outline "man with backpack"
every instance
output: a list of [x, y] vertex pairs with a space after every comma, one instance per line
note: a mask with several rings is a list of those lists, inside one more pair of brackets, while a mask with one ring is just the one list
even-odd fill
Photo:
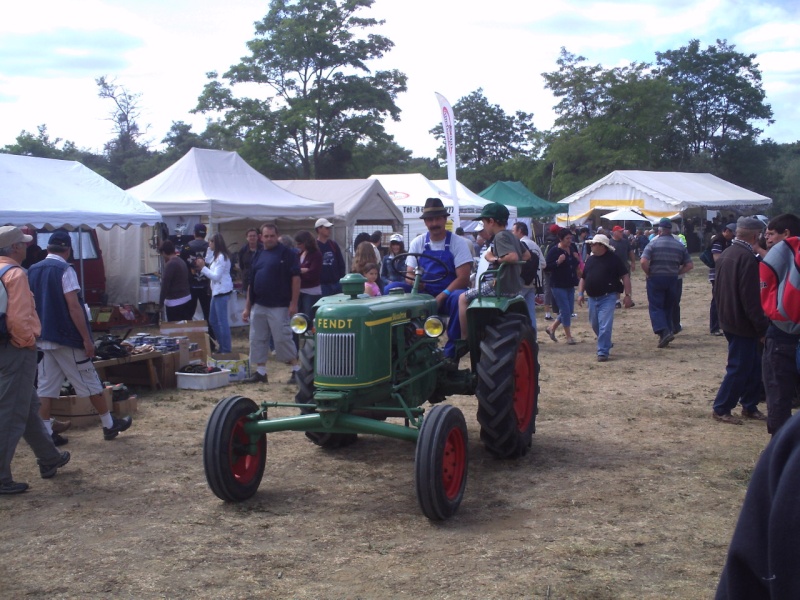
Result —
[[5, 226], [0, 228], [0, 495], [24, 493], [29, 487], [27, 483], [13, 481], [10, 466], [19, 439], [24, 437], [38, 459], [41, 477], [46, 479], [54, 476], [59, 468], [67, 464], [70, 459], [70, 453], [57, 450], [39, 415], [40, 403], [35, 386], [37, 358], [36, 339], [41, 332], [41, 324], [36, 312], [26, 273], [20, 266], [26, 255], [26, 243], [31, 242], [33, 237], [23, 234], [17, 227]]
[[545, 259], [541, 249], [528, 235], [528, 226], [522, 222], [515, 222], [512, 228], [512, 233], [519, 241], [522, 246], [530, 252], [531, 257], [522, 268], [521, 273], [523, 281], [523, 286], [520, 291], [520, 295], [525, 299], [530, 315], [532, 327], [536, 330], [535, 297], [542, 291], [542, 278]]
[[[525, 248], [507, 228], [509, 213], [507, 207], [498, 203], [491, 203], [484, 206], [478, 218], [483, 224], [483, 230], [491, 236], [490, 248], [483, 256], [495, 272], [489, 272], [482, 282], [476, 280], [476, 286], [461, 294], [458, 300], [459, 321], [466, 325], [467, 309], [471, 300], [479, 296], [516, 296], [521, 292], [522, 286], [520, 260], [527, 261], [531, 256], [530, 251]], [[467, 338], [467, 326], [461, 327], [461, 338]], [[504, 268], [499, 270], [504, 263]]]

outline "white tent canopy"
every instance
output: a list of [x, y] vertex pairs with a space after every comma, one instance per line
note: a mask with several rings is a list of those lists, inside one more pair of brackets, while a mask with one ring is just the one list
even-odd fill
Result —
[[558, 222], [584, 222], [594, 210], [614, 210], [637, 207], [651, 222], [663, 217], [672, 217], [689, 208], [704, 208], [708, 210], [731, 209], [742, 211], [771, 205], [772, 199], [737, 186], [707, 173], [654, 172], [646, 171], [615, 171], [559, 202], [570, 205], [568, 215], [557, 215]]
[[[449, 189], [449, 183], [446, 179], [439, 182], [446, 187], [441, 187], [421, 174], [373, 175], [369, 178], [378, 180], [386, 190], [389, 196], [402, 212], [410, 240], [427, 230], [421, 218], [426, 199], [432, 197], [439, 197], [448, 211], [452, 212], [453, 202], [449, 193], [443, 190]], [[459, 216], [463, 219], [470, 219], [475, 218], [489, 201], [471, 192], [458, 181], [457, 188], [459, 207]], [[511, 218], [516, 216], [515, 208]]]
[[237, 153], [193, 148], [180, 160], [158, 175], [128, 190], [130, 194], [159, 211], [166, 217], [184, 217], [193, 215], [207, 217], [210, 223], [222, 223], [243, 219], [252, 219], [260, 221], [279, 218], [290, 219], [309, 219], [333, 212], [333, 204], [303, 198], [281, 188], [247, 164]]
[[[402, 232], [403, 214], [393, 202], [378, 180], [370, 179], [351, 179], [349, 180], [275, 180], [274, 183], [294, 194], [315, 200], [333, 202], [333, 209], [331, 213], [317, 215], [327, 218], [334, 223], [333, 238], [344, 248], [350, 248], [354, 230], [358, 226], [390, 226], [393, 231]], [[313, 233], [313, 220], [296, 223], [296, 229], [307, 229]]]
[[62, 228], [74, 229], [82, 226], [109, 230], [116, 225], [123, 228], [132, 226], [153, 225], [161, 220], [160, 214], [90, 169], [78, 162], [5, 154], [0, 154], [0, 223], [19, 226], [30, 225], [36, 228]]
[[[36, 228], [59, 228], [74, 229], [85, 227], [97, 229], [98, 238], [104, 261], [107, 293], [111, 302], [136, 302], [141, 261], [138, 250], [144, 243], [146, 226], [152, 226], [163, 220], [160, 214], [79, 162], [0, 154], [0, 224], [30, 225]], [[122, 235], [128, 240], [134, 240], [135, 254], [129, 255], [130, 245], [112, 243]], [[126, 289], [135, 290], [129, 294], [124, 293]]]

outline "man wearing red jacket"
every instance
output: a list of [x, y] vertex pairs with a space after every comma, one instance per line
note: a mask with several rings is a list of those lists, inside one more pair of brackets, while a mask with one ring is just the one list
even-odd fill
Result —
[[762, 360], [762, 370], [768, 410], [767, 429], [773, 436], [791, 417], [792, 404], [800, 385], [796, 357], [800, 334], [800, 238], [796, 237], [800, 232], [800, 218], [790, 213], [774, 217], [767, 226], [768, 239], [774, 242], [760, 265], [761, 295], [762, 307], [770, 322], [765, 338]]

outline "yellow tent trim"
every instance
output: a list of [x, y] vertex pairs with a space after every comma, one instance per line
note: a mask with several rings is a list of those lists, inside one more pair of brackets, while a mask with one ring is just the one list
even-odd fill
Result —
[[627, 207], [634, 207], [640, 209], [645, 216], [651, 219], [658, 219], [664, 217], [671, 217], [679, 211], [654, 211], [645, 209], [645, 199], [590, 199], [590, 209], [580, 214], [574, 215], [570, 214], [566, 215], [560, 214], [556, 215], [556, 222], [565, 223], [584, 218], [591, 214], [595, 209], [610, 210], [615, 210]]

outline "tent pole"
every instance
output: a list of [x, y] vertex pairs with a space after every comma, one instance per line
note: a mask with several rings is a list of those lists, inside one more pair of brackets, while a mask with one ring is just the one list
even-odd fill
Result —
[[85, 302], [86, 297], [85, 290], [84, 258], [82, 248], [83, 244], [82, 239], [83, 226], [81, 225], [78, 229], [78, 249], [79, 255], [80, 277], [81, 292]]

